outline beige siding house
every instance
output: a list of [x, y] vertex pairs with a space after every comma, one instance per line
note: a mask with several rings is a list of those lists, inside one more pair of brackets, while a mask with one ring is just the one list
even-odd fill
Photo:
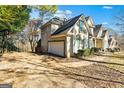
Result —
[[64, 19], [57, 18], [53, 18], [49, 21], [43, 25], [42, 24], [41, 31], [42, 31], [41, 36], [41, 46], [42, 52], [44, 52], [54, 54], [59, 56], [68, 57], [68, 58], [77, 54], [79, 49], [92, 48], [98, 48], [102, 50], [105, 50], [110, 47], [111, 49], [113, 45], [112, 41], [115, 39], [111, 39], [111, 45], [108, 40], [109, 40], [109, 34], [107, 30], [106, 31], [102, 25], [103, 24], [94, 25], [94, 21], [93, 20], [90, 16], [86, 17], [84, 15], [80, 15], [75, 17], [74, 17], [68, 20]]
[[87, 18], [86, 16], [86, 20], [90, 28], [90, 32], [89, 35], [90, 41], [89, 39], [90, 43], [90, 48], [95, 47], [95, 48], [99, 48], [105, 50], [108, 48], [108, 43], [109, 35], [107, 30], [104, 30], [103, 26], [101, 25], [103, 24], [95, 25], [94, 26], [94, 22], [92, 18], [93, 17], [88, 16]]
[[82, 15], [78, 15], [80, 16], [77, 16], [68, 20], [61, 20], [57, 18], [54, 18], [45, 24], [41, 27], [42, 32], [41, 41], [41, 47], [43, 52], [46, 52], [61, 56], [66, 57], [74, 56], [78, 51], [80, 49], [87, 48], [88, 46], [88, 33], [92, 33], [88, 31], [90, 31], [90, 30], [89, 26], [85, 18], [86, 17]]
[[109, 48], [114, 49], [114, 48], [118, 48], [118, 43], [114, 36], [110, 36], [109, 41], [108, 39], [109, 47]]
[[94, 32], [94, 43], [95, 47], [100, 49], [105, 50], [108, 48], [109, 48], [108, 42], [109, 36], [109, 34], [107, 30], [104, 30], [103, 26], [101, 25], [103, 24], [98, 24], [100, 25], [95, 25]]

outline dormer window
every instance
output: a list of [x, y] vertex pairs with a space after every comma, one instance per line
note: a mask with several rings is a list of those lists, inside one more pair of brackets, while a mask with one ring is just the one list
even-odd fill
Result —
[[79, 24], [80, 32], [83, 32], [83, 21], [81, 20], [80, 19]]

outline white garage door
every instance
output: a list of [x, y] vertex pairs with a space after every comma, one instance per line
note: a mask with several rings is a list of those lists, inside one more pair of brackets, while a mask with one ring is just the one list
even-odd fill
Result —
[[64, 56], [64, 41], [51, 41], [53, 42], [48, 42], [48, 53], [50, 53], [61, 56]]

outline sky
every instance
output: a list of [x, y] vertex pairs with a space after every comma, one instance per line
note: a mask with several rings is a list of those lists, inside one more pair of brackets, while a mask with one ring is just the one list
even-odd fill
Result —
[[[64, 17], [62, 16], [64, 16], [63, 14], [63, 10], [65, 14], [66, 12], [66, 16], [67, 14], [69, 18], [82, 14], [84, 14], [86, 16], [90, 16], [92, 17], [95, 24], [102, 24], [107, 27], [110, 27], [116, 30], [117, 30], [117, 27], [114, 26], [115, 16], [119, 13], [120, 13], [121, 10], [124, 10], [124, 6], [116, 5], [112, 6], [114, 5], [58, 5], [58, 10], [54, 16]], [[38, 16], [38, 11], [33, 11], [31, 15], [31, 18], [37, 18]]]

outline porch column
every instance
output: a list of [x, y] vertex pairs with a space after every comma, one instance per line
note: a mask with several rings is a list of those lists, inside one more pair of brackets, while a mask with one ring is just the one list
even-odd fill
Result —
[[71, 48], [70, 50], [71, 46], [70, 48], [71, 37], [67, 36], [65, 42], [65, 56], [68, 58], [70, 58], [71, 55], [70, 54], [71, 50], [70, 52]]

